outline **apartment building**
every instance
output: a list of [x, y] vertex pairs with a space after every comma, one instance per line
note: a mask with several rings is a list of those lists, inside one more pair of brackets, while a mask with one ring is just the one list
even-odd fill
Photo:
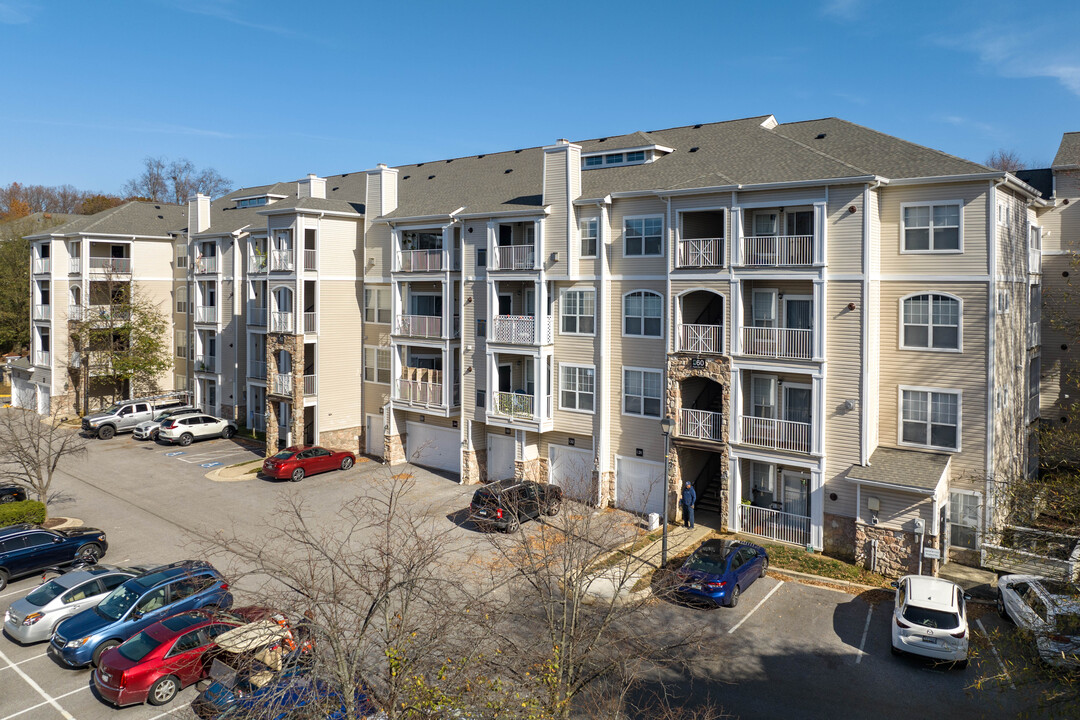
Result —
[[[266, 432], [268, 449], [299, 441], [356, 447], [393, 463], [407, 460], [478, 482], [514, 477], [545, 478], [586, 502], [658, 513], [685, 480], [697, 486], [700, 509], [712, 510], [732, 530], [808, 546], [896, 573], [955, 557], [976, 562], [982, 536], [994, 529], [1000, 485], [1026, 476], [1039, 406], [1041, 281], [1049, 238], [1070, 236], [1064, 178], [1080, 156], [1067, 134], [1053, 172], [1059, 195], [1046, 191], [1043, 176], [1007, 174], [835, 118], [782, 124], [766, 116], [391, 167], [239, 190], [218, 200], [192, 198], [185, 227], [173, 223], [177, 387], [190, 387], [201, 405]], [[660, 419], [674, 419], [669, 463]]]

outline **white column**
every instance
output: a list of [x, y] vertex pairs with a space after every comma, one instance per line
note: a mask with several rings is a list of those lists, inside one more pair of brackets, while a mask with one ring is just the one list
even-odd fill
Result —
[[534, 263], [534, 268], [542, 270], [545, 266], [545, 262], [546, 258], [544, 254], [545, 250], [544, 231], [545, 223], [543, 219], [535, 220], [534, 229], [535, 242]]
[[741, 255], [742, 251], [741, 243], [742, 235], [742, 213], [741, 208], [737, 206], [731, 207], [732, 219], [732, 264], [736, 266], [743, 264]]
[[826, 323], [825, 314], [825, 280], [816, 278], [813, 282], [812, 315], [812, 348], [813, 358], [817, 360], [825, 358], [825, 327]]
[[814, 549], [819, 551], [823, 549], [823, 529], [824, 525], [823, 512], [825, 489], [823, 479], [823, 472], [819, 470], [811, 470], [810, 491], [810, 543]]
[[[451, 299], [449, 289], [449, 277], [448, 273], [444, 272], [440, 284], [440, 291], [442, 299], [442, 308], [441, 317], [442, 329], [439, 337], [446, 339], [452, 337], [452, 330], [450, 325], [452, 316]], [[447, 367], [444, 362], [444, 369]]]
[[811, 451], [818, 454], [823, 454], [824, 448], [825, 424], [824, 420], [826, 416], [825, 407], [825, 379], [822, 375], [812, 379], [812, 403], [811, 430], [812, 434]]
[[740, 462], [738, 458], [732, 457], [729, 460], [729, 496], [728, 507], [729, 511], [728, 528], [734, 532], [740, 531], [740, 517], [739, 508], [741, 504], [741, 485]]
[[729, 432], [729, 436], [735, 444], [741, 442], [741, 427], [740, 416], [742, 412], [741, 385], [740, 372], [738, 368], [732, 366], [730, 378], [730, 384], [731, 424]]
[[538, 345], [542, 345], [545, 337], [543, 327], [547, 322], [547, 283], [542, 281], [538, 278], [534, 283], [534, 342]]
[[826, 252], [827, 234], [827, 208], [826, 203], [822, 202], [814, 203], [814, 225], [813, 252], [813, 262], [816, 264], [825, 264], [827, 256]]
[[741, 282], [736, 278], [731, 280], [731, 286], [730, 301], [731, 305], [730, 310], [732, 330], [732, 347], [735, 355], [743, 353], [742, 329], [744, 324]]

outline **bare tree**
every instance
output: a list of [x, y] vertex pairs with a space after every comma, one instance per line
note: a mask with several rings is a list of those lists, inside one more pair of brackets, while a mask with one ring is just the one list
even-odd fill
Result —
[[1013, 172], [1026, 169], [1027, 165], [1020, 157], [1016, 151], [1002, 148], [994, 151], [987, 158], [984, 164], [995, 169]]
[[48, 504], [51, 499], [50, 492], [55, 473], [63, 460], [82, 458], [86, 452], [86, 440], [76, 431], [61, 424], [58, 410], [49, 418], [44, 418], [29, 410], [13, 408], [0, 409], [0, 472], [2, 476], [26, 487], [35, 494], [40, 502]]
[[124, 185], [123, 190], [129, 196], [143, 198], [157, 202], [185, 203], [190, 195], [200, 193], [217, 197], [229, 192], [232, 183], [212, 168], [198, 170], [191, 161], [183, 158], [172, 160], [162, 157], [146, 157], [142, 172]]

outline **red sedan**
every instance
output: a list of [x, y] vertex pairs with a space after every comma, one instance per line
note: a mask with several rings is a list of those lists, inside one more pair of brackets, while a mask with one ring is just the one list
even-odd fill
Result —
[[294, 482], [299, 482], [307, 475], [338, 469], [347, 470], [355, 464], [355, 454], [347, 451], [334, 451], [316, 446], [293, 446], [281, 451], [264, 461], [263, 474], [276, 479], [289, 479]]
[[266, 608], [251, 607], [227, 612], [210, 613], [202, 610], [185, 612], [151, 625], [122, 644], [106, 652], [94, 673], [94, 683], [100, 695], [106, 700], [119, 707], [147, 702], [153, 705], [163, 705], [171, 701], [181, 689], [197, 682], [207, 675], [202, 658], [204, 653], [215, 646], [214, 640], [218, 635], [267, 615]]

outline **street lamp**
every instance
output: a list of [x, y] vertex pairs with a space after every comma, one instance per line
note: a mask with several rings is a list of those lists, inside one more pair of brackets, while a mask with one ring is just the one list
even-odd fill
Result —
[[666, 568], [668, 547], [668, 522], [670, 485], [669, 478], [670, 456], [670, 437], [676, 423], [670, 416], [666, 416], [659, 422], [665, 438], [665, 468], [663, 482], [663, 516], [662, 547], [662, 559], [661, 566]]

